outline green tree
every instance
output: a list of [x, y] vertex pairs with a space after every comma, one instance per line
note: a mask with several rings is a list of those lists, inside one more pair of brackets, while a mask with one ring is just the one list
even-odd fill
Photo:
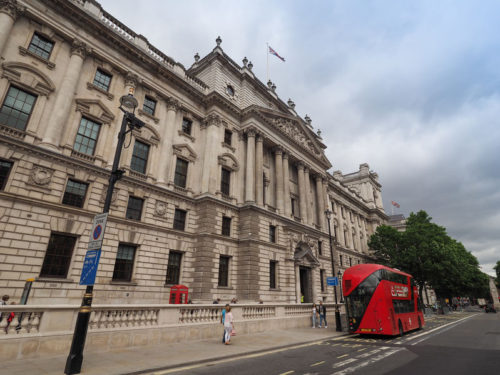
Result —
[[496, 277], [495, 281], [497, 289], [498, 288], [500, 288], [500, 260], [499, 260], [494, 267], [494, 269], [496, 272]]
[[423, 289], [426, 284], [432, 287], [441, 298], [447, 297], [468, 295], [477, 297], [483, 294], [487, 283], [487, 276], [480, 271], [477, 259], [459, 242], [447, 235], [445, 228], [433, 223], [431, 218], [424, 210], [417, 213], [411, 213], [406, 222], [406, 231], [399, 233], [394, 228], [383, 225], [378, 227], [375, 233], [370, 237], [369, 246], [373, 250], [378, 263], [400, 269], [411, 274], [419, 286], [419, 293], [421, 300], [423, 297]]

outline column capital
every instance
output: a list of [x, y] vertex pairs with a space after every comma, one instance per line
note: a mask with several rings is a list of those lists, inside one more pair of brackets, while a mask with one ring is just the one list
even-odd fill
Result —
[[71, 55], [77, 55], [81, 57], [83, 60], [89, 54], [91, 50], [90, 49], [85, 43], [77, 39], [73, 39], [71, 45]]
[[279, 146], [275, 146], [274, 148], [273, 146], [273, 152], [277, 155], [282, 155], [284, 150], [283, 151], [283, 147]]
[[257, 133], [256, 138], [256, 142], [261, 142], [261, 144], [264, 140], [264, 138], [262, 134], [261, 133]]
[[298, 171], [299, 170], [304, 170], [305, 166], [303, 162], [299, 161], [297, 164]]
[[169, 97], [166, 99], [167, 111], [172, 111], [177, 112], [180, 108], [180, 104], [178, 100], [172, 97]]
[[135, 89], [140, 80], [140, 78], [136, 74], [129, 71], [129, 72], [126, 73], [125, 80], [125, 86], [130, 86], [134, 88]]
[[255, 128], [251, 127], [245, 130], [245, 132], [248, 138], [249, 137], [255, 137], [259, 134], [257, 130]]
[[323, 176], [319, 175], [321, 174], [316, 174], [318, 175], [315, 175], [315, 178], [316, 182], [322, 182], [324, 180]]
[[288, 160], [289, 158], [289, 154], [285, 152], [283, 152], [283, 157], [282, 155], [283, 159], [284, 159]]
[[25, 7], [18, 4], [16, 0], [0, 0], [0, 13], [4, 13], [8, 15], [15, 21], [19, 16], [21, 14], [25, 11]]

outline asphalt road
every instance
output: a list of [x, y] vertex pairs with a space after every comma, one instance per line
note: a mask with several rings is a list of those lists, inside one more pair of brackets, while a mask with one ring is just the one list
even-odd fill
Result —
[[428, 320], [424, 329], [406, 334], [402, 337], [371, 338], [357, 335], [345, 336], [306, 345], [234, 358], [196, 366], [182, 370], [173, 369], [154, 371], [154, 375], [177, 374], [192, 374], [215, 375], [224, 374], [251, 375], [260, 374], [267, 375], [330, 374], [334, 375], [355, 374], [427, 375], [438, 374], [468, 375], [473, 374], [483, 375], [500, 374], [500, 314], [470, 313], [457, 313], [449, 315], [436, 316]]

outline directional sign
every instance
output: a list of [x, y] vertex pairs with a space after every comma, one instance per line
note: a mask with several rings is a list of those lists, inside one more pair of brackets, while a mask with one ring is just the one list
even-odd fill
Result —
[[94, 285], [98, 266], [101, 252], [101, 249], [93, 249], [87, 251], [85, 258], [80, 281], [79, 285]]
[[94, 217], [93, 224], [91, 232], [88, 246], [88, 250], [102, 249], [102, 242], [107, 221], [108, 213], [102, 213], [104, 214], [99, 214]]
[[338, 277], [327, 277], [327, 285], [330, 286], [338, 286], [339, 284], [339, 282]]

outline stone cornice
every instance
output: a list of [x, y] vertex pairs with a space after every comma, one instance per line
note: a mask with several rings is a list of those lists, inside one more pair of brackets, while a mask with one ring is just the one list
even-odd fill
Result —
[[15, 21], [26, 9], [24, 6], [20, 6], [16, 0], [0, 0], [0, 13], [4, 13], [8, 15]]

